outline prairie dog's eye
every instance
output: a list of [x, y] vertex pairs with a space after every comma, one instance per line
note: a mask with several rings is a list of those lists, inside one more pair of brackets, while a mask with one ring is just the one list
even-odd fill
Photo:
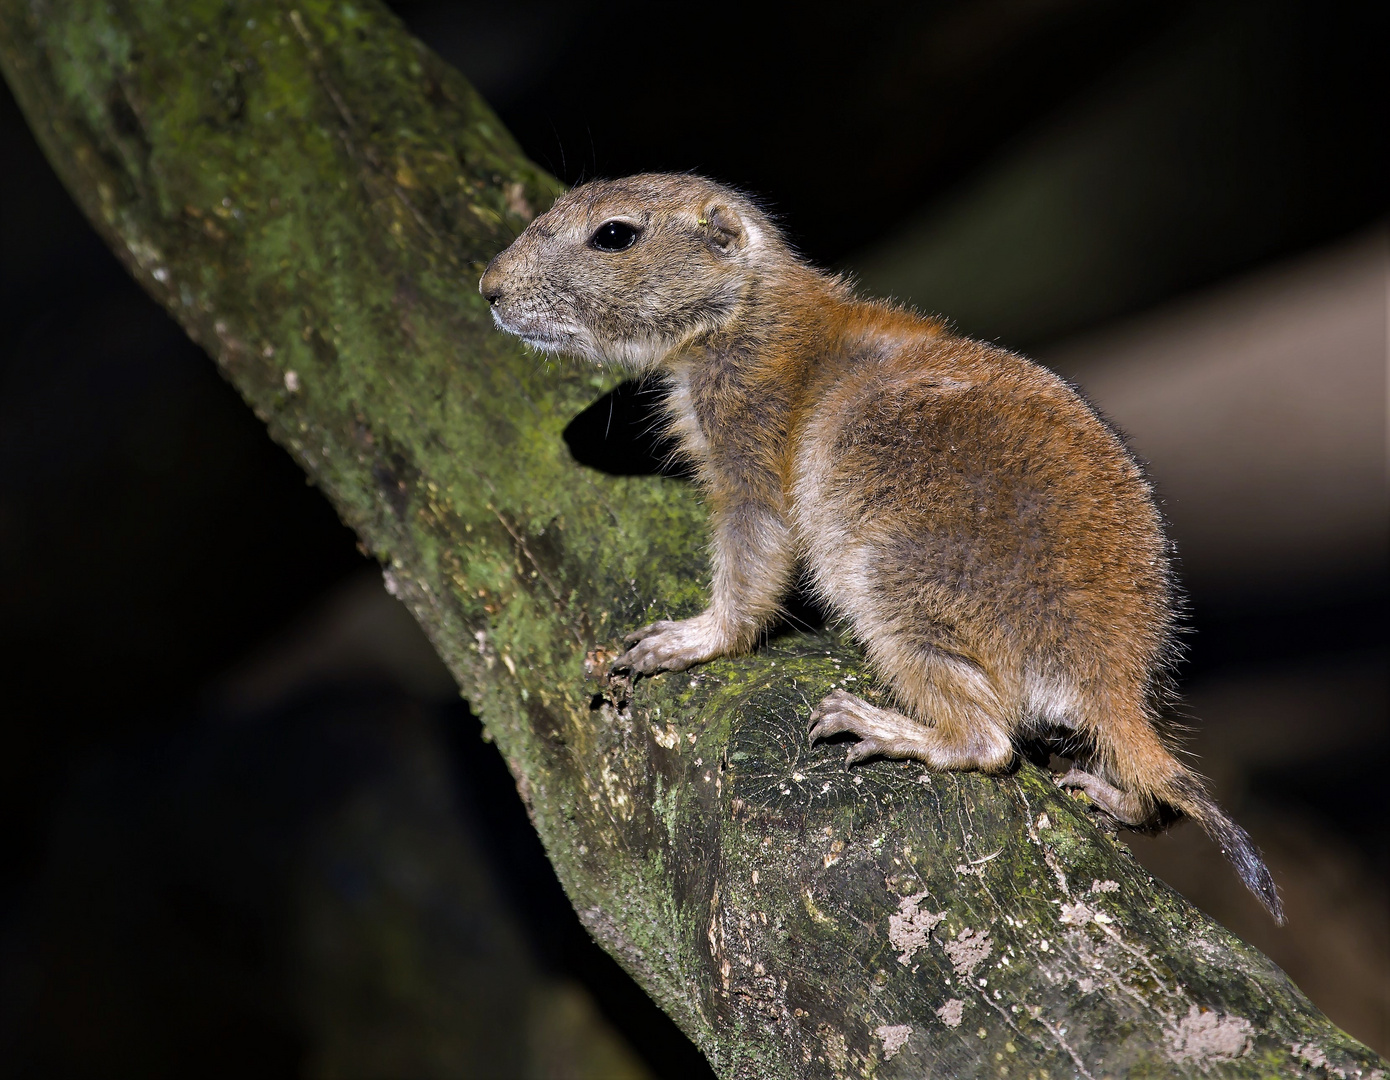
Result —
[[625, 222], [614, 220], [606, 222], [599, 226], [590, 239], [590, 246], [600, 251], [615, 252], [623, 250], [631, 246], [640, 234], [638, 228]]

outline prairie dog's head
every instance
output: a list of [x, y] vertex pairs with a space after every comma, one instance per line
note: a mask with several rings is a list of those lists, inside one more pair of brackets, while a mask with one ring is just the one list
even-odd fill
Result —
[[785, 250], [773, 224], [743, 195], [705, 179], [685, 175], [643, 174], [615, 180], [589, 182], [566, 193], [490, 263], [479, 284], [498, 327], [540, 349], [577, 356], [598, 363], [614, 363], [638, 371], [649, 368], [696, 334], [721, 327], [730, 320], [760, 271]]

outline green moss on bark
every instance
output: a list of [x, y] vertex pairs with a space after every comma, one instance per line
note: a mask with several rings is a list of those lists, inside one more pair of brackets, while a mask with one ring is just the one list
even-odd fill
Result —
[[506, 756], [557, 871], [584, 922], [705, 1051], [722, 1076], [1287, 1076], [1370, 1077], [1387, 1065], [1325, 1020], [1272, 964], [1150, 878], [1033, 768], [1001, 781], [974, 775], [925, 776], [914, 764], [878, 763], [847, 773], [838, 748], [805, 746], [806, 711], [834, 685], [873, 688], [858, 652], [834, 636], [785, 635], [758, 655], [621, 687], [585, 681], [583, 656], [650, 618], [699, 609], [704, 517], [689, 486], [655, 478], [609, 478], [575, 464], [560, 432], [611, 380], [592, 371], [550, 366], [494, 333], [475, 284], [485, 263], [559, 188], [526, 160], [476, 93], [373, 1], [204, 0], [0, 0], [0, 54], [7, 79], [68, 188], [135, 275], [203, 346], [382, 562]]

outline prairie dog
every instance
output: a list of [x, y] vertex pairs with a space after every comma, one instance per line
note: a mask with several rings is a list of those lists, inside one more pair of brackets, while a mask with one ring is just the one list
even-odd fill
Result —
[[648, 675], [748, 651], [777, 612], [800, 560], [822, 601], [849, 623], [899, 707], [889, 710], [837, 689], [812, 710], [810, 738], [852, 734], [847, 763], [878, 757], [917, 759], [933, 769], [999, 772], [1012, 766], [1017, 738], [1058, 736], [1082, 751], [1060, 784], [1080, 789], [1119, 822], [1142, 829], [1177, 811], [1193, 817], [1217, 843], [1276, 921], [1284, 920], [1276, 887], [1256, 848], [1173, 752], [1161, 718], [1174, 651], [1175, 593], [1167, 541], [1150, 486], [1120, 437], [1060, 378], [1021, 356], [952, 334], [943, 323], [883, 302], [858, 299], [845, 281], [812, 269], [791, 250], [766, 214], [739, 192], [695, 176], [647, 174], [582, 185], [563, 196], [490, 263], [479, 284], [498, 327], [537, 348], [639, 373], [660, 371], [669, 382], [668, 421], [702, 481], [712, 518], [712, 596], [708, 609], [691, 619], [657, 622], [633, 632], [614, 667]]

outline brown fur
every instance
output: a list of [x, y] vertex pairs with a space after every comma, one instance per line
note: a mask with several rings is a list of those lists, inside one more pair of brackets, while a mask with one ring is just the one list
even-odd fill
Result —
[[[857, 299], [845, 283], [804, 265], [754, 203], [725, 187], [691, 176], [645, 175], [581, 186], [563, 197], [490, 264], [480, 284], [499, 326], [539, 347], [669, 378], [671, 427], [698, 468], [712, 511], [713, 596], [708, 610], [696, 618], [643, 627], [615, 665], [646, 674], [749, 650], [775, 613], [800, 559], [823, 601], [848, 620], [903, 711], [882, 709], [838, 690], [816, 706], [811, 737], [855, 734], [848, 758], [911, 757], [936, 768], [1002, 771], [1013, 763], [1015, 739], [1060, 731], [1085, 750], [1062, 783], [1081, 788], [1122, 823], [1149, 827], [1167, 807], [1188, 813], [1217, 838], [1260, 900], [1282, 920], [1277, 892], [1249, 838], [1222, 812], [1166, 742], [1159, 718], [1176, 625], [1169, 551], [1151, 489], [1121, 439], [1058, 376], [1004, 349], [952, 335], [942, 323], [887, 304]], [[633, 228], [637, 237], [624, 251], [599, 250], [592, 241], [598, 227], [615, 220]]]

